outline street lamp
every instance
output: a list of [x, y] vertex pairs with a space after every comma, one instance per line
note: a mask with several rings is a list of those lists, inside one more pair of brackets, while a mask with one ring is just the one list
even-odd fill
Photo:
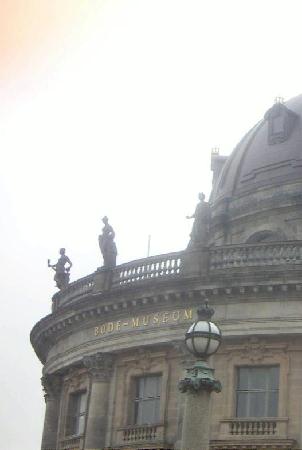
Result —
[[214, 354], [220, 346], [222, 335], [218, 326], [210, 320], [215, 311], [209, 307], [207, 299], [204, 304], [197, 310], [198, 320], [191, 325], [185, 335], [185, 343], [187, 348], [197, 359], [193, 367], [186, 369], [186, 376], [179, 383], [179, 388], [182, 393], [186, 393], [186, 399], [183, 424], [182, 437], [182, 450], [209, 450], [209, 445], [210, 430], [209, 411], [210, 395], [212, 391], [221, 392], [221, 383], [214, 376], [214, 370], [210, 368], [206, 360], [209, 356]]
[[185, 338], [185, 342], [188, 349], [196, 358], [204, 360], [205, 359], [216, 352], [220, 346], [221, 340], [221, 332], [218, 326], [212, 322], [209, 321], [214, 313], [214, 310], [208, 306], [208, 301], [205, 301], [204, 305], [197, 309], [198, 320], [193, 323], [190, 327], [186, 333]]

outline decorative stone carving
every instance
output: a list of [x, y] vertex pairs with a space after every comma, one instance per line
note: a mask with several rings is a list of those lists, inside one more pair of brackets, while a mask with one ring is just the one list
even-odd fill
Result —
[[44, 391], [44, 395], [45, 401], [46, 401], [52, 398], [59, 396], [62, 388], [62, 375], [48, 374], [41, 378], [41, 383]]
[[[57, 286], [60, 290], [66, 288], [69, 283], [70, 275], [70, 270], [72, 266], [72, 262], [71, 261], [67, 255], [65, 255], [65, 248], [61, 248], [59, 252], [61, 256], [60, 257], [57, 262], [57, 263], [52, 265], [48, 259], [48, 267], [51, 267], [55, 272], [54, 280], [55, 280]], [[65, 264], [69, 264], [69, 266], [65, 268]]]
[[268, 358], [276, 356], [288, 359], [288, 345], [283, 343], [268, 343], [265, 339], [261, 339], [255, 336], [249, 338], [246, 342], [242, 342], [241, 345], [227, 345], [220, 349], [220, 353], [228, 355], [228, 359], [234, 358], [238, 359], [247, 363], [256, 364], [265, 362]]
[[85, 356], [83, 359], [83, 365], [87, 368], [89, 373], [92, 377], [97, 379], [101, 381], [108, 381], [110, 378], [112, 373], [114, 362], [114, 358], [112, 354], [99, 352], [93, 355]]
[[136, 360], [136, 364], [139, 368], [145, 372], [149, 371], [151, 367], [152, 363], [152, 352], [148, 350], [143, 348], [139, 348], [137, 351], [137, 354], [138, 356]]
[[256, 338], [252, 338], [242, 347], [241, 351], [241, 355], [244, 357], [248, 357], [248, 358], [251, 362], [252, 363], [258, 363], [262, 362], [267, 352], [267, 349], [265, 345], [265, 342], [261, 341]]
[[112, 268], [116, 266], [116, 262], [117, 250], [116, 245], [114, 241], [115, 233], [111, 225], [109, 223], [106, 215], [102, 220], [105, 225], [102, 230], [102, 235], [99, 236], [99, 245], [102, 255], [103, 255], [104, 265], [103, 267], [108, 269]]
[[179, 387], [180, 392], [185, 393], [188, 391], [195, 392], [206, 391], [211, 392], [213, 391], [218, 393], [221, 392], [222, 388], [220, 381], [214, 378], [214, 371], [208, 365], [205, 361], [197, 361], [193, 367], [185, 370], [187, 373], [185, 378], [180, 380], [178, 387]]
[[210, 208], [209, 203], [205, 201], [205, 197], [204, 193], [199, 193], [199, 202], [196, 207], [194, 214], [190, 216], [187, 216], [187, 219], [195, 218], [190, 236], [191, 237], [190, 241], [188, 245], [188, 249], [192, 249], [198, 247], [207, 245], [209, 228], [210, 216]]
[[68, 390], [73, 391], [77, 391], [83, 388], [84, 385], [87, 380], [87, 374], [84, 372], [75, 371], [71, 367], [70, 372], [70, 374], [65, 380]]

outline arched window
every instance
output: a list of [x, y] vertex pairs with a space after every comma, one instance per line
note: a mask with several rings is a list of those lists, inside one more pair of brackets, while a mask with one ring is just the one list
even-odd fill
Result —
[[284, 233], [280, 231], [263, 230], [257, 232], [253, 234], [247, 239], [246, 243], [254, 243], [267, 242], [282, 241], [287, 240], [287, 239]]

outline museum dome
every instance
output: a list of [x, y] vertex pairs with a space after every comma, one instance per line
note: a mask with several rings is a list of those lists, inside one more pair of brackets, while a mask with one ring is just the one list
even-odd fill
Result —
[[227, 159], [214, 183], [211, 198], [212, 205], [223, 199], [232, 199], [248, 195], [264, 187], [271, 187], [275, 188], [302, 179], [302, 94], [284, 103], [279, 99], [266, 113], [263, 119], [252, 128], [242, 139]]

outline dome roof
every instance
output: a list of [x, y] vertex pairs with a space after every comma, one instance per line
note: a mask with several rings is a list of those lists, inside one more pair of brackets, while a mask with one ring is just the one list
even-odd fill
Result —
[[213, 188], [211, 199], [212, 203], [223, 198], [231, 198], [247, 194], [262, 187], [271, 186], [276, 187], [300, 179], [302, 182], [302, 94], [284, 103], [276, 103], [268, 110], [263, 119], [246, 134], [228, 158]]

